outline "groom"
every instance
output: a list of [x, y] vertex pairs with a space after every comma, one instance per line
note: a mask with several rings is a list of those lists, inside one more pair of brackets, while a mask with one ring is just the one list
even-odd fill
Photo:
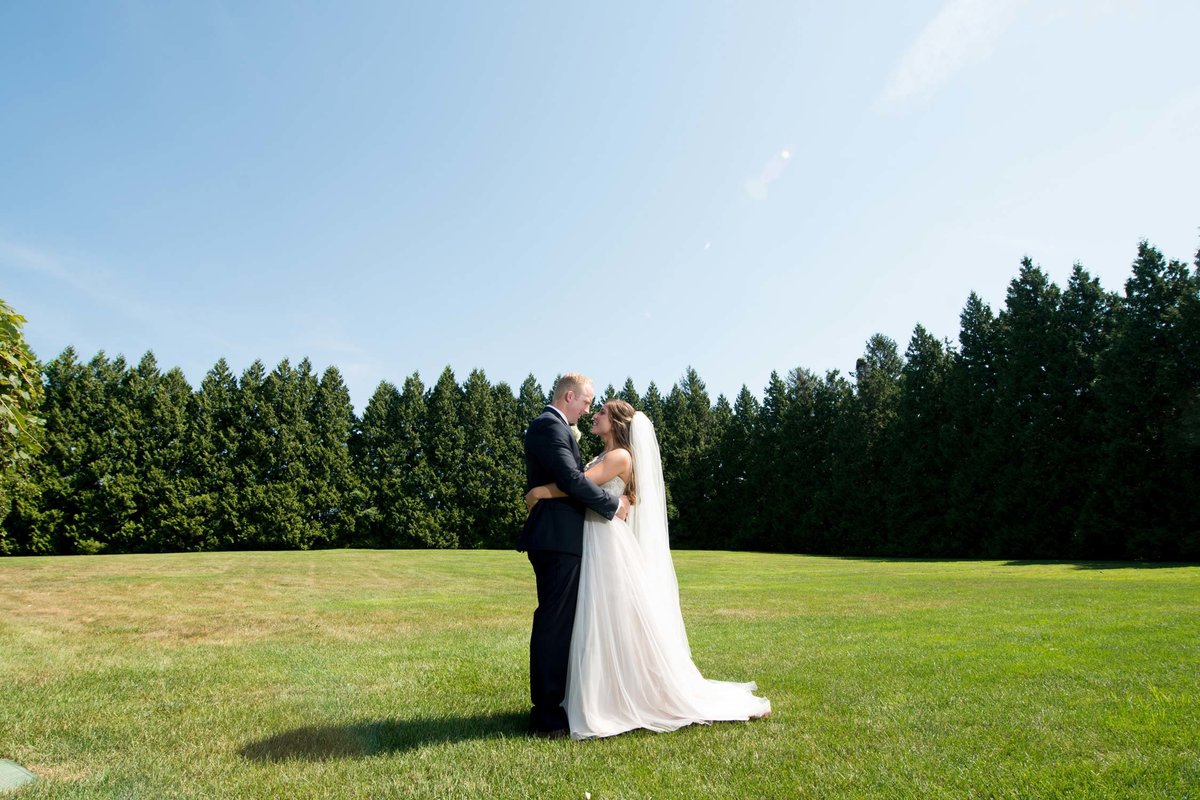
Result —
[[568, 719], [562, 706], [567, 686], [567, 665], [575, 612], [582, 551], [584, 510], [589, 507], [610, 520], [617, 515], [623, 520], [630, 510], [627, 496], [616, 497], [603, 490], [583, 475], [582, 455], [571, 428], [592, 405], [595, 390], [590, 379], [579, 373], [566, 373], [557, 381], [552, 401], [527, 428], [524, 443], [527, 472], [527, 489], [554, 482], [568, 497], [539, 502], [531, 512], [518, 539], [517, 550], [526, 552], [534, 570], [538, 597], [530, 642], [531, 734], [548, 738], [562, 738], [568, 736]]

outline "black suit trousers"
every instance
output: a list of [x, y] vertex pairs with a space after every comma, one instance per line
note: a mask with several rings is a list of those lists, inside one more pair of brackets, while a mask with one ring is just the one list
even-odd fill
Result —
[[566, 694], [568, 657], [575, 615], [581, 560], [579, 555], [549, 551], [529, 551], [528, 556], [534, 570], [537, 590], [538, 606], [534, 614], [530, 646], [530, 680], [532, 705], [531, 726], [534, 730], [550, 731], [568, 728], [566, 712], [561, 706]]

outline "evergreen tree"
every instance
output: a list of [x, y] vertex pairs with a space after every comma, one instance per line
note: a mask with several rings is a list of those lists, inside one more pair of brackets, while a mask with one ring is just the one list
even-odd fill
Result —
[[278, 376], [269, 383], [263, 362], [257, 360], [241, 374], [238, 389], [234, 440], [238, 443], [234, 462], [234, 485], [237, 497], [232, 528], [236, 537], [234, 547], [250, 549], [271, 549], [297, 546], [296, 533], [302, 516], [286, 457], [280, 458], [288, 442], [278, 442], [284, 422], [278, 414], [275, 396], [280, 393], [283, 382]]
[[313, 481], [305, 455], [314, 447], [315, 440], [308, 416], [318, 388], [318, 382], [307, 359], [303, 359], [294, 369], [286, 357], [266, 378], [263, 385], [263, 400], [270, 404], [276, 425], [270, 430], [268, 453], [268, 473], [270, 477], [266, 489], [266, 509], [272, 514], [274, 537], [267, 528], [265, 546], [304, 549], [326, 543], [323, 532], [312, 519]]
[[789, 396], [788, 387], [774, 370], [765, 389], [754, 438], [754, 451], [756, 455], [751, 474], [751, 482], [754, 499], [752, 507], [752, 518], [755, 522], [755, 538], [758, 548], [774, 552], [786, 552], [792, 536], [791, 523], [784, 515], [775, 499], [792, 490], [792, 477], [782, 473], [783, 456], [786, 452], [783, 425], [783, 420], [788, 410]]
[[1005, 308], [998, 320], [998, 340], [1001, 356], [998, 366], [993, 471], [995, 518], [988, 546], [988, 555], [1042, 558], [1065, 557], [1069, 552], [1074, 523], [1083, 498], [1072, 497], [1062, 478], [1064, 470], [1073, 466], [1065, 421], [1074, 413], [1075, 387], [1071, 385], [1070, 353], [1065, 322], [1060, 311], [1061, 291], [1026, 257], [1017, 278], [1009, 284]]
[[798, 368], [790, 371], [785, 386], [786, 401], [780, 410], [778, 470], [786, 478], [777, 484], [778, 494], [773, 496], [774, 510], [782, 522], [777, 536], [781, 548], [793, 552], [824, 553], [841, 552], [846, 548], [847, 521], [845, 517], [846, 491], [838, 484], [845, 481], [846, 460], [853, 457], [844, 429], [853, 412], [853, 389], [835, 370], [820, 378], [808, 370]]
[[350, 450], [351, 434], [357, 423], [348, 391], [339, 370], [331, 366], [324, 371], [310, 400], [306, 418], [311, 435], [310, 446], [303, 451], [309, 489], [306, 495], [309, 519], [315, 532], [314, 543], [348, 545], [354, 542], [357, 518], [365, 499], [354, 468]]
[[79, 496], [81, 537], [76, 540], [74, 552], [95, 553], [110, 551], [120, 552], [125, 543], [137, 537], [135, 517], [134, 485], [136, 481], [130, 440], [137, 422], [130, 418], [129, 394], [123, 385], [129, 370], [126, 360], [120, 355], [110, 361], [102, 351], [89, 362], [88, 367], [92, 379], [88, 384], [91, 393], [80, 410], [83, 414], [89, 452], [94, 454], [81, 475]]
[[515, 502], [519, 505], [513, 531], [513, 542], [518, 534], [527, 514], [523, 501], [523, 496], [527, 488], [526, 466], [524, 452], [524, 436], [529, 423], [541, 413], [549, 400], [533, 375], [528, 375], [522, 384], [517, 397], [512, 428], [513, 437], [510, 444], [512, 463], [510, 467], [510, 473], [515, 480], [513, 487], [517, 496]]
[[875, 443], [880, 442], [895, 420], [900, 389], [900, 379], [904, 365], [895, 341], [883, 334], [876, 334], [868, 340], [865, 353], [857, 362], [855, 372], [855, 385], [856, 397], [868, 442]]
[[712, 407], [709, 441], [699, 455], [696, 477], [702, 490], [704, 501], [696, 516], [696, 539], [706, 548], [728, 549], [730, 536], [729, 525], [722, 515], [723, 509], [721, 494], [724, 487], [725, 466], [723, 460], [724, 453], [721, 445], [726, 440], [729, 428], [733, 423], [733, 410], [727, 398], [721, 393]]
[[814, 505], [815, 495], [819, 490], [825, 466], [821, 458], [822, 445], [816, 413], [818, 378], [810, 370], [795, 368], [788, 372], [785, 384], [786, 401], [780, 414], [779, 427], [780, 444], [778, 469], [787, 479], [788, 491], [782, 492], [783, 480], [777, 483], [779, 494], [773, 498], [775, 511], [783, 522], [780, 528], [780, 549], [790, 552], [821, 552], [823, 548]]
[[[759, 402], [744, 384], [735, 399], [728, 421], [718, 427], [713, 449], [717, 465], [712, 479], [713, 495], [713, 507], [709, 525], [713, 545], [733, 550], [748, 549], [756, 546], [757, 521], [754, 516], [755, 500], [758, 490], [752, 483], [753, 468], [758, 459], [755, 449], [755, 437], [758, 424]], [[721, 411], [714, 416], [724, 416]]]
[[696, 371], [689, 366], [680, 383], [673, 387], [662, 407], [663, 424], [657, 428], [664, 471], [664, 480], [668, 488], [668, 514], [671, 527], [672, 545], [682, 547], [700, 547], [706, 545], [702, 537], [704, 528], [703, 521], [708, 515], [711, 487], [707, 485], [703, 457], [713, 438], [712, 408], [705, 385]]
[[1097, 393], [1103, 414], [1104, 451], [1099, 483], [1087, 515], [1089, 530], [1106, 556], [1142, 559], [1197, 559], [1200, 555], [1200, 502], [1192, 484], [1200, 469], [1200, 449], [1188, 433], [1187, 417], [1194, 410], [1200, 385], [1200, 342], [1196, 320], [1200, 298], [1200, 276], [1183, 262], [1166, 261], [1158, 250], [1142, 241], [1116, 318], [1112, 344], [1102, 355]]
[[101, 546], [91, 536], [82, 499], [83, 494], [97, 479], [91, 468], [98, 453], [98, 436], [94, 419], [103, 409], [104, 399], [96, 387], [93, 371], [79, 362], [73, 348], [69, 347], [44, 367], [44, 397], [40, 411], [45, 421], [41, 452], [31, 466], [28, 480], [21, 483], [14, 492], [11, 512], [4, 522], [9, 552], [40, 555], [94, 552]]
[[[144, 449], [139, 460], [137, 502], [141, 518], [142, 538], [129, 549], [157, 552], [193, 551], [202, 549], [204, 544], [203, 519], [194, 511], [193, 500], [199, 493], [194, 452], [191, 448], [194, 407], [193, 392], [181, 370], [176, 366], [150, 384], [143, 384], [150, 392], [141, 397], [141, 406], [136, 413], [143, 422], [140, 444]], [[144, 358], [138, 369], [139, 374], [147, 372]]]
[[947, 417], [945, 383], [951, 361], [947, 347], [918, 323], [906, 351], [891, 452], [890, 487], [887, 496], [890, 526], [887, 538], [881, 545], [881, 552], [888, 555], [941, 555], [948, 550], [947, 510], [946, 496], [949, 472], [949, 463], [944, 446]]
[[811, 500], [811, 539], [817, 552], [837, 554], [860, 552], [859, 534], [861, 522], [856, 511], [861, 503], [860, 465], [858, 461], [864, 448], [864, 439], [857, 414], [857, 401], [854, 386], [835, 370], [827, 373], [823, 381], [815, 383], [813, 394], [814, 465], [818, 467], [818, 483]]
[[368, 402], [352, 439], [352, 454], [356, 473], [364, 497], [356, 532], [356, 542], [367, 547], [389, 546], [395, 543], [391, 533], [402, 529], [397, 514], [403, 500], [402, 484], [404, 464], [398, 441], [398, 412], [400, 393], [394, 385], [382, 380]]
[[501, 436], [494, 392], [483, 371], [476, 369], [471, 372], [462, 388], [460, 415], [463, 437], [462, 450], [455, 505], [462, 518], [458, 546], [469, 548], [501, 545], [508, 539], [516, 491], [513, 485], [504, 482], [511, 477], [504, 468], [505, 462], [502, 452], [506, 441]]
[[948, 497], [947, 524], [949, 541], [947, 555], [960, 556], [979, 555], [984, 551], [985, 543], [993, 540], [997, 508], [994, 483], [996, 465], [1004, 460], [1003, 441], [995, 432], [995, 413], [997, 384], [998, 334], [997, 322], [991, 308], [972, 291], [960, 316], [959, 349], [954, 354], [947, 387], [950, 421], [947, 442], [947, 450], [952, 466]]
[[660, 392], [655, 383], [651, 381], [642, 400], [641, 410], [646, 414], [655, 426], [657, 430], [663, 423], [663, 410], [664, 402]]
[[408, 547], [445, 547], [451, 544], [435, 513], [435, 509], [441, 477], [433, 468], [429, 455], [429, 443], [431, 439], [427, 393], [418, 373], [414, 373], [405, 381], [397, 408], [396, 421], [398, 451], [402, 465], [402, 477], [398, 493], [402, 503], [397, 512], [397, 525], [394, 535]]
[[495, 436], [497, 443], [497, 475], [494, 482], [496, 488], [493, 532], [487, 546], [501, 548], [512, 548], [528, 513], [523, 501], [525, 479], [523, 432], [529, 421], [519, 414], [520, 403], [507, 383], [501, 382], [493, 388], [496, 427]]
[[856, 362], [853, 413], [858, 425], [851, 424], [842, 442], [845, 454], [842, 494], [847, 498], [843, 508], [847, 522], [841, 552], [859, 555], [871, 553], [888, 529], [888, 517], [885, 503], [891, 454], [889, 448], [893, 439], [899, 404], [901, 377], [904, 364], [895, 341], [883, 334], [875, 334], [867, 341], [864, 355]]
[[425, 463], [429, 466], [426, 475], [426, 509], [432, 518], [436, 532], [435, 546], [454, 548], [470, 542], [465, 529], [467, 521], [464, 507], [460, 501], [460, 493], [464, 478], [463, 465], [465, 459], [466, 441], [461, 415], [462, 392], [451, 369], [447, 366], [429, 394], [426, 403], [426, 420], [424, 442]]
[[102, 482], [102, 505], [109, 514], [109, 526], [101, 529], [106, 537], [108, 552], [127, 552], [177, 550], [193, 526], [186, 518], [186, 496], [196, 488], [187, 485], [188, 415], [191, 392], [181, 372], [173, 370], [169, 378], [162, 376], [153, 353], [147, 352], [137, 365], [118, 375], [112, 372], [108, 390], [110, 418], [109, 440], [102, 461], [107, 467]]
[[1091, 277], [1080, 265], [1075, 264], [1060, 306], [1066, 349], [1062, 361], [1062, 414], [1057, 434], [1061, 458], [1056, 465], [1061, 486], [1061, 541], [1057, 549], [1060, 556], [1086, 557], [1093, 550], [1092, 529], [1086, 522], [1087, 510], [1096, 491], [1105, 491], [1097, 467], [1102, 461], [1104, 443], [1103, 418], [1096, 393], [1101, 357], [1111, 344], [1112, 329], [1118, 297], [1102, 289], [1098, 280]]
[[816, 390], [819, 380], [810, 370], [795, 368], [788, 372], [783, 388], [785, 400], [780, 409], [778, 424], [778, 448], [776, 452], [776, 470], [787, 479], [777, 477], [770, 501], [778, 520], [776, 537], [778, 549], [788, 552], [819, 553], [822, 549], [814, 509], [814, 496], [819, 489], [824, 466], [821, 462], [821, 444], [816, 417]]
[[621, 390], [616, 396], [620, 399], [628, 403], [636, 409], [641, 410], [646, 413], [642, 407], [642, 401], [631, 378], [627, 379]]
[[533, 375], [529, 375], [522, 383], [517, 400], [517, 417], [520, 421], [523, 441], [523, 432], [525, 427], [540, 414], [548, 403], [549, 399], [536, 380]]
[[242, 495], [237, 477], [241, 470], [238, 460], [240, 452], [241, 395], [237, 380], [225, 359], [221, 358], [207, 373], [194, 397], [191, 430], [192, 473], [196, 483], [195, 493], [189, 500], [192, 516], [197, 520], [199, 540], [193, 540], [197, 550], [220, 550], [234, 548], [240, 543], [240, 503]]

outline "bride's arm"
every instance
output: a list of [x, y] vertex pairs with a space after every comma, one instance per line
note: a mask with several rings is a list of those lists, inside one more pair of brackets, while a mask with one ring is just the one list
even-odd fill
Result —
[[[616, 476], [626, 474], [632, 462], [631, 454], [623, 448], [618, 448], [609, 452], [606, 457], [594, 462], [583, 474], [596, 485], [601, 485]], [[532, 509], [535, 504], [543, 499], [560, 498], [568, 496], [552, 482], [532, 489], [525, 496], [527, 508]]]

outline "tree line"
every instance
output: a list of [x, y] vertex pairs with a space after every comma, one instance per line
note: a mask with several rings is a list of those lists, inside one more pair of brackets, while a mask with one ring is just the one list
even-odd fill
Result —
[[[917, 325], [904, 352], [886, 335], [871, 336], [851, 375], [797, 369], [773, 375], [759, 397], [744, 386], [735, 398], [712, 397], [693, 368], [664, 393], [653, 382], [640, 393], [632, 381], [599, 392], [627, 400], [654, 419], [663, 455], [673, 546], [875, 556], [1200, 560], [1200, 272], [1142, 242], [1122, 296], [1106, 290], [1078, 264], [1063, 289], [1026, 258], [998, 313], [972, 292], [961, 314], [957, 345]], [[515, 389], [474, 369], [461, 384], [449, 367], [429, 386], [415, 373], [398, 386], [383, 381], [357, 417], [339, 371], [283, 361], [270, 372], [258, 361], [236, 376], [221, 359], [194, 390], [179, 369], [162, 371], [151, 353], [135, 364], [100, 353], [84, 363], [71, 347], [43, 366], [40, 450], [14, 464], [6, 481], [0, 554], [33, 554], [343, 547], [511, 548], [524, 516], [522, 428], [546, 404], [546, 393], [532, 375]], [[584, 420], [584, 455], [599, 452]]]

